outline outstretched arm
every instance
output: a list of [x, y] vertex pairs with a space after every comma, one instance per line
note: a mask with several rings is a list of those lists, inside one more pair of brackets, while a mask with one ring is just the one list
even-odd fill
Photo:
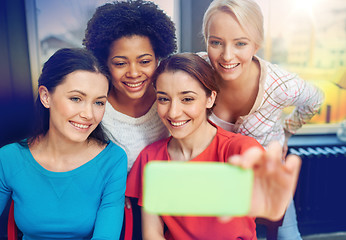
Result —
[[264, 151], [256, 147], [251, 148], [241, 155], [236, 155], [229, 158], [230, 163], [237, 166], [248, 169], [253, 169], [254, 173], [254, 181], [251, 206], [249, 214], [251, 216], [265, 218], [274, 221], [279, 220], [283, 215], [287, 207], [293, 196], [295, 191], [300, 170], [301, 161], [300, 157], [293, 155], [289, 155], [286, 159], [286, 161], [282, 161], [282, 147], [278, 142], [274, 142], [268, 145], [267, 151]]

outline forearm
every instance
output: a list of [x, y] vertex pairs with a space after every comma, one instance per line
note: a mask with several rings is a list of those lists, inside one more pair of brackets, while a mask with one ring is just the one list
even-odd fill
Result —
[[165, 240], [164, 236], [160, 234], [154, 233], [147, 233], [145, 234], [143, 230], [143, 240]]
[[301, 126], [307, 122], [317, 113], [321, 106], [324, 100], [324, 95], [322, 91], [318, 88], [311, 84], [303, 80], [299, 81], [304, 81], [295, 99], [294, 104], [297, 107], [293, 111], [285, 120], [284, 125], [285, 131], [294, 134]]
[[164, 224], [161, 218], [157, 215], [150, 214], [146, 212], [142, 209], [141, 211], [142, 215], [142, 234], [143, 240], [164, 240]]
[[120, 203], [115, 206], [101, 206], [99, 212], [98, 210], [97, 217], [95, 223], [93, 235], [92, 239], [94, 240], [105, 239], [118, 239], [120, 236], [122, 226], [123, 222], [124, 210], [124, 203], [123, 201], [119, 201]]
[[127, 161], [123, 161], [124, 159], [123, 157], [121, 161], [120, 159], [117, 166], [116, 164], [112, 169], [113, 172], [107, 180], [104, 186], [101, 199], [100, 206], [98, 207], [93, 236], [93, 239], [119, 239], [123, 223], [125, 200], [126, 177], [127, 175]]

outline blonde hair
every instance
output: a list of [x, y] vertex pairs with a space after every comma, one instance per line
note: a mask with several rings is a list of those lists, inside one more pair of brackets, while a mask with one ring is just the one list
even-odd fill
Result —
[[259, 6], [255, 1], [251, 0], [214, 0], [209, 6], [204, 15], [203, 19], [202, 32], [206, 43], [207, 43], [209, 22], [212, 15], [218, 11], [221, 11], [229, 14], [233, 14], [245, 32], [254, 40], [255, 44], [259, 47], [262, 45], [264, 37], [263, 20], [263, 16], [261, 10]]

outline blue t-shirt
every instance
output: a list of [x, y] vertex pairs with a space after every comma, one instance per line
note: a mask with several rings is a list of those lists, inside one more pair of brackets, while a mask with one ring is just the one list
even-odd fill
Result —
[[65, 172], [54, 172], [46, 170], [34, 159], [28, 147], [24, 147], [17, 143], [7, 145], [0, 149], [0, 211], [2, 212], [11, 196], [14, 203], [14, 215], [17, 226], [23, 233], [23, 239], [119, 239], [123, 220], [124, 202], [124, 195], [126, 186], [127, 166], [127, 158], [123, 149], [110, 141], [105, 149], [94, 158], [83, 165], [73, 170]]

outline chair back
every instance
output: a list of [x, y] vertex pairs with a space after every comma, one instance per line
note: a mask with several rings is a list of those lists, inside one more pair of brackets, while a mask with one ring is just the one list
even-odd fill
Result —
[[8, 220], [8, 224], [7, 229], [8, 240], [17, 240], [17, 227], [14, 218], [14, 204], [12, 200], [9, 212]]

